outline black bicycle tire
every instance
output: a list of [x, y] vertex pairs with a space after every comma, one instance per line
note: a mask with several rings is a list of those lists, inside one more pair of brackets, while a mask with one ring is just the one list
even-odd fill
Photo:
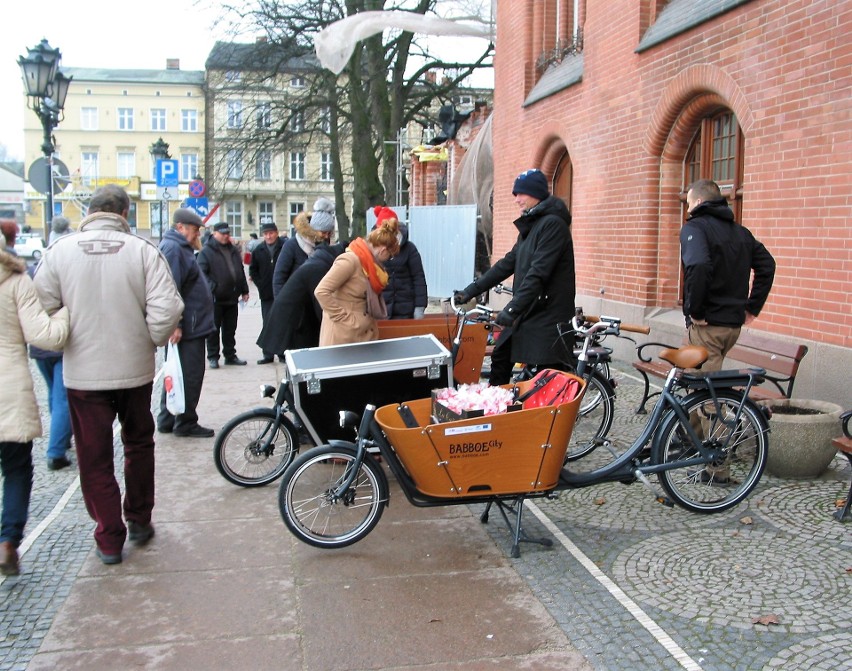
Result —
[[[340, 461], [351, 463], [356, 457], [355, 447], [325, 445], [310, 449], [299, 456], [286, 470], [279, 486], [279, 511], [287, 529], [300, 540], [315, 547], [326, 549], [342, 548], [360, 541], [370, 533], [379, 521], [387, 503], [386, 481], [380, 467], [369, 455], [365, 456], [356, 479], [356, 487], [364, 483], [359, 479], [365, 474], [372, 490], [369, 508], [363, 518], [344, 531], [333, 534], [321, 533], [318, 529], [329, 530], [333, 523], [338, 510], [343, 514], [358, 507], [350, 502], [331, 501], [329, 495], [345, 474], [347, 464], [336, 463]], [[300, 498], [297, 491], [300, 479], [308, 474], [308, 469], [321, 465], [326, 470], [331, 469], [331, 476], [321, 473], [316, 484], [310, 483], [309, 488], [316, 491], [305, 492], [305, 499]]]
[[[604, 408], [604, 412], [599, 425], [591, 439], [573, 451], [570, 444], [566, 453], [565, 462], [575, 461], [593, 452], [599, 444], [597, 439], [603, 438], [609, 433], [614, 419], [615, 407], [615, 391], [611, 383], [595, 369], [589, 379], [588, 385], [593, 379], [595, 384], [601, 389], [601, 402]], [[582, 409], [578, 414], [577, 422], [581, 422], [588, 412], [583, 414]], [[572, 442], [575, 437], [572, 432]], [[587, 390], [586, 395], [591, 391]]]
[[[739, 422], [747, 421], [752, 428], [751, 432], [736, 427], [741, 436], [731, 443], [727, 466], [730, 470], [735, 457], [744, 464], [751, 462], [746, 473], [729, 471], [730, 484], [723, 484], [701, 467], [666, 470], [659, 473], [660, 484], [671, 499], [682, 508], [694, 512], [707, 514], [725, 511], [735, 506], [745, 499], [758, 484], [765, 468], [768, 455], [768, 427], [763, 411], [747, 398]], [[673, 435], [680, 425], [680, 419], [670, 410], [661, 420], [652, 449], [652, 464], [662, 464], [670, 460], [668, 449], [674, 445]], [[692, 393], [681, 400], [681, 405], [688, 415], [707, 402], [714, 410], [716, 401], [734, 408], [742, 401], [742, 393], [732, 389], [716, 390], [715, 401], [709, 391], [701, 390]], [[689, 491], [711, 497], [707, 500], [688, 495]], [[719, 422], [715, 422], [711, 417], [712, 427], [725, 427]], [[754, 450], [754, 457], [749, 456], [749, 450]], [[683, 457], [682, 444], [678, 456]], [[754, 440], [754, 446], [746, 443]], [[715, 497], [714, 492], [723, 495]], [[743, 455], [741, 461], [737, 455]]]
[[[226, 456], [229, 438], [233, 435], [239, 426], [253, 420], [268, 420], [274, 423], [276, 415], [275, 410], [271, 408], [256, 408], [240, 414], [228, 421], [219, 432], [214, 442], [213, 450], [214, 462], [220, 474], [227, 480], [233, 484], [245, 487], [257, 487], [266, 485], [278, 479], [292, 462], [299, 450], [299, 440], [297, 431], [291, 421], [286, 416], [282, 416], [280, 425], [278, 429], [278, 435], [286, 434], [290, 447], [285, 451], [278, 451], [285, 456], [272, 468], [260, 476], [254, 477], [243, 475], [230, 463]], [[249, 447], [244, 445], [243, 450]]]

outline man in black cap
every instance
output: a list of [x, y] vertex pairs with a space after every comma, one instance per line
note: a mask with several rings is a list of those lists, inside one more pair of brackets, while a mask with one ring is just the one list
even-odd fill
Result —
[[215, 329], [207, 338], [207, 357], [210, 368], [219, 368], [220, 332], [225, 365], [246, 365], [246, 361], [237, 357], [235, 336], [239, 313], [238, 300], [248, 301], [249, 291], [240, 253], [231, 241], [229, 225], [225, 222], [219, 222], [213, 226], [213, 233], [198, 255], [198, 263], [206, 277], [214, 295], [214, 319]]
[[[257, 245], [251, 252], [251, 260], [249, 266], [249, 276], [251, 280], [257, 287], [261, 304], [262, 321], [265, 327], [267, 321], [267, 317], [274, 301], [272, 281], [274, 269], [279, 255], [284, 244], [284, 240], [279, 237], [279, 232], [275, 223], [271, 222], [261, 224], [262, 243]], [[256, 362], [260, 365], [273, 363], [273, 352], [263, 350], [263, 357]]]
[[203, 222], [196, 212], [186, 208], [178, 208], [173, 215], [173, 227], [164, 234], [159, 247], [169, 264], [175, 283], [184, 302], [184, 311], [180, 322], [168, 341], [176, 345], [182, 369], [185, 401], [185, 412], [174, 417], [168, 410], [166, 404], [166, 389], [162, 390], [157, 425], [161, 433], [173, 433], [178, 436], [208, 438], [214, 436], [214, 430], [198, 425], [197, 405], [199, 401], [205, 372], [205, 338], [215, 331], [213, 296], [196, 260], [194, 250], [201, 247], [200, 238]]
[[523, 362], [533, 367], [563, 369], [574, 360], [571, 349], [564, 347], [558, 335], [557, 324], [570, 321], [574, 315], [575, 273], [570, 213], [565, 203], [559, 198], [550, 194], [547, 178], [539, 169], [522, 172], [514, 181], [513, 194], [521, 216], [513, 222], [520, 233], [512, 249], [477, 280], [455, 295], [456, 302], [466, 302], [513, 275], [513, 297], [495, 320], [504, 328], [494, 348], [489, 383], [493, 385], [507, 384], [510, 380], [513, 362]]

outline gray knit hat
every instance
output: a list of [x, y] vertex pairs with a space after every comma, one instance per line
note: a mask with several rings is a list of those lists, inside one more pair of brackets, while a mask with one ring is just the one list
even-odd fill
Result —
[[310, 225], [313, 230], [320, 232], [330, 232], [335, 230], [335, 208], [333, 203], [327, 198], [321, 197], [315, 202], [310, 220]]

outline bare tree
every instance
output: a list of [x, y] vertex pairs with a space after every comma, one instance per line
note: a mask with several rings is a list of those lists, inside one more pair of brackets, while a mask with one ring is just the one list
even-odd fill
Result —
[[[434, 14], [438, 0], [291, 0], [252, 0], [224, 5], [224, 12], [236, 35], [252, 32], [263, 36], [263, 41], [254, 45], [251, 54], [242, 54], [242, 62], [254, 66], [242, 82], [233, 82], [233, 86], [258, 93], [247, 112], [258, 113], [258, 105], [269, 105], [282, 74], [299, 73], [306, 84], [296, 97], [278, 98], [267, 133], [215, 133], [217, 144], [240, 152], [245, 162], [257, 161], [259, 152], [318, 141], [327, 143], [331, 151], [339, 229], [343, 237], [360, 234], [365, 230], [365, 212], [369, 206], [396, 201], [397, 132], [413, 121], [428, 127], [434, 124], [431, 111], [435, 102], [447, 102], [463, 80], [478, 68], [491, 67], [492, 46], [470, 40], [468, 56], [453, 63], [434, 56], [408, 31], [388, 31], [360, 42], [340, 77], [320, 68], [314, 57], [314, 37], [322, 28], [339, 19], [365, 11], [399, 10], [422, 14]], [[460, 4], [460, 12], [486, 12], [482, 0]], [[351, 219], [344, 210], [344, 188], [351, 184], [353, 209]], [[431, 70], [445, 73], [441, 78], [426, 77]], [[294, 119], [303, 119], [304, 125], [294, 124]], [[351, 152], [347, 162], [344, 151]]]

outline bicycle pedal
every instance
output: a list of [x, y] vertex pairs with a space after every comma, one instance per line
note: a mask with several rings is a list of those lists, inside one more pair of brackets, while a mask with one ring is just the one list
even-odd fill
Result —
[[552, 500], [555, 500], [560, 498], [560, 493], [556, 491], [551, 491], [546, 494], [544, 498]]
[[659, 495], [656, 499], [657, 502], [667, 507], [672, 508], [674, 507], [674, 502], [672, 501], [667, 497], [659, 497]]

